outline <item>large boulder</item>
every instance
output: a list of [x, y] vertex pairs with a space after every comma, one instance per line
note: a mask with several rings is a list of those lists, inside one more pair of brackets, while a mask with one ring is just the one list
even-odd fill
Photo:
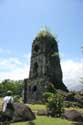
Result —
[[34, 114], [30, 108], [22, 103], [14, 103], [14, 111], [15, 109], [14, 117], [14, 121], [30, 121], [35, 119], [36, 118]]
[[81, 113], [75, 110], [66, 110], [63, 115], [63, 117], [67, 119], [68, 120], [79, 122], [83, 122], [83, 118]]

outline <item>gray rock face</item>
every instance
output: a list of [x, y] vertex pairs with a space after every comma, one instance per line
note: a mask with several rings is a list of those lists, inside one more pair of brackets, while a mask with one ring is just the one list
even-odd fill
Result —
[[14, 111], [15, 109], [14, 121], [30, 121], [35, 119], [36, 118], [34, 114], [29, 107], [21, 103], [14, 103]]
[[65, 119], [66, 118], [68, 120], [79, 122], [83, 122], [83, 118], [81, 113], [75, 110], [66, 110], [63, 115]]
[[33, 102], [33, 100], [40, 101], [40, 100], [42, 96], [43, 92], [47, 91], [46, 87], [48, 87], [50, 83], [51, 83], [54, 88], [56, 89], [60, 89], [64, 91], [68, 91], [62, 80], [62, 72], [61, 68], [59, 55], [58, 46], [57, 42], [55, 38], [52, 34], [47, 31], [43, 31], [39, 33], [34, 40], [32, 44], [32, 51], [30, 67], [29, 79], [24, 80], [25, 84], [24, 91], [24, 102]]
[[[67, 106], [70, 107], [74, 106], [77, 107], [83, 108], [83, 95], [82, 90], [80, 91], [77, 93], [78, 92], [74, 93], [70, 92], [65, 94], [64, 97], [65, 104], [68, 104]], [[67, 102], [68, 103], [66, 103], [66, 102]], [[69, 105], [70, 106], [68, 106], [68, 105]]]
[[9, 110], [11, 109], [7, 108], [6, 112], [4, 112], [0, 111], [0, 122], [11, 121], [12, 119], [12, 122], [23, 121], [31, 121], [35, 119], [36, 118], [34, 114], [29, 107], [21, 103], [15, 103], [13, 104], [14, 110]]

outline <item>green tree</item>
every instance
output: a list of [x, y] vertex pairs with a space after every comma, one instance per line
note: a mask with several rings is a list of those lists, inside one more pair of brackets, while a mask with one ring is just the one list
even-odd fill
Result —
[[16, 81], [7, 79], [3, 81], [2, 82], [0, 85], [0, 96], [5, 96], [6, 92], [9, 90], [11, 90], [12, 91], [14, 95], [18, 95], [21, 96], [23, 87], [23, 81]]

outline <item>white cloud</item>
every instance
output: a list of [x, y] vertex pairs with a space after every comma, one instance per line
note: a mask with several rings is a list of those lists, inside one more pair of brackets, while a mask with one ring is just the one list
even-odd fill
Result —
[[[0, 81], [4, 80], [5, 79], [20, 80], [26, 78], [28, 78], [29, 74], [29, 69], [30, 65], [28, 64], [28, 65], [25, 63], [23, 63], [23, 60], [21, 60], [16, 57], [11, 57], [7, 58], [4, 59], [3, 57], [2, 60], [0, 57]], [[28, 62], [30, 61], [30, 57], [28, 54]]]
[[[25, 54], [23, 57], [24, 60], [21, 60], [15, 57], [11, 57], [7, 59], [0, 59], [0, 80], [7, 79], [12, 79], [17, 80], [21, 79], [28, 78], [29, 74], [30, 64], [30, 60], [31, 54], [29, 53], [30, 54]], [[72, 88], [72, 87], [80, 84], [80, 78], [83, 77], [83, 60], [79, 60], [79, 61], [67, 59], [66, 60], [62, 60], [61, 63], [61, 65], [63, 73], [63, 80], [64, 82], [68, 88]], [[26, 63], [25, 61], [26, 58]]]
[[28, 78], [29, 74], [29, 65], [27, 65], [19, 60], [20, 59], [13, 57], [15, 58], [12, 57], [10, 58], [1, 60], [0, 58], [0, 80], [9, 79], [18, 80], [26, 78]]
[[27, 61], [27, 64], [30, 65], [30, 63], [31, 53], [27, 53], [29, 54], [24, 54], [23, 58], [24, 57]]
[[9, 79], [16, 80], [20, 80], [26, 78], [28, 78], [29, 72], [29, 66], [25, 65], [24, 66], [24, 67], [17, 68], [13, 70], [10, 72], [11, 71], [4, 72], [0, 72], [0, 80]]
[[66, 84], [68, 88], [71, 88], [80, 84], [80, 78], [83, 77], [83, 60], [76, 61], [72, 60], [68, 60], [70, 59], [66, 60], [63, 60], [61, 63], [63, 74], [63, 80], [65, 84]]
[[4, 58], [6, 59], [2, 58], [0, 60], [0, 70], [4, 70], [3, 69], [6, 71], [7, 70], [12, 70], [18, 66], [21, 66], [22, 64], [19, 59], [14, 57], [9, 57], [11, 58]]

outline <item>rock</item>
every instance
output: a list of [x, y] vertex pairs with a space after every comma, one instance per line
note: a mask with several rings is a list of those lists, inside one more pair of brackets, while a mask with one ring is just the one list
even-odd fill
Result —
[[22, 103], [14, 103], [15, 114], [14, 117], [14, 121], [30, 121], [35, 119], [36, 118], [34, 114], [29, 107], [25, 105]]
[[83, 96], [79, 94], [80, 95], [75, 95], [74, 97], [77, 102], [82, 105], [82, 109], [83, 107]]
[[44, 116], [48, 115], [47, 111], [43, 109], [39, 109], [37, 112], [37, 115]]
[[81, 113], [75, 110], [66, 110], [63, 115], [63, 117], [67, 119], [68, 120], [79, 122], [83, 122], [83, 118]]
[[71, 93], [67, 93], [65, 96], [65, 101], [75, 101], [74, 95]]

